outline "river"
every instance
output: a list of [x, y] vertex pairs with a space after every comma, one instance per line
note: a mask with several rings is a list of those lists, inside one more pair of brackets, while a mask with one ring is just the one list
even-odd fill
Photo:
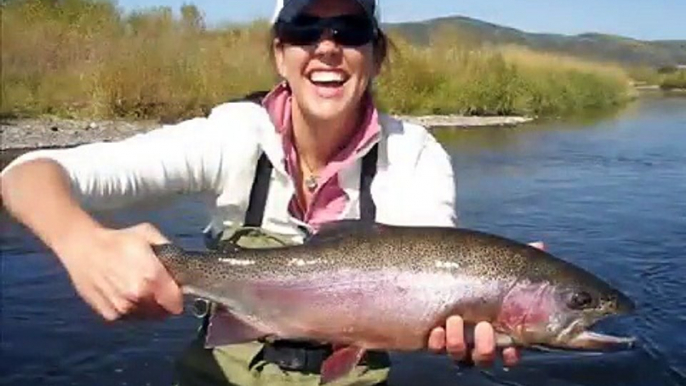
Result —
[[[638, 348], [625, 352], [601, 354], [523, 352], [523, 361], [515, 368], [464, 369], [453, 365], [446, 357], [426, 354], [395, 354], [390, 385], [494, 385], [627, 386], [686, 385], [686, 162], [686, 98], [645, 97], [618, 113], [587, 120], [541, 122], [514, 128], [444, 129], [436, 134], [450, 153], [459, 178], [459, 211], [463, 226], [494, 232], [523, 241], [544, 240], [551, 252], [593, 271], [621, 289], [636, 301], [638, 307], [634, 316], [603, 322], [602, 330], [639, 337]], [[2, 301], [0, 312], [1, 351], [0, 360], [0, 385], [170, 385], [173, 360], [192, 336], [198, 321], [187, 314], [161, 322], [121, 322], [108, 325], [96, 318], [76, 296], [63, 269], [39, 243], [3, 213], [0, 222], [2, 228], [0, 293]], [[199, 232], [205, 223], [199, 202], [189, 198], [163, 208], [143, 208], [99, 215], [105, 222], [122, 225], [143, 221], [153, 222], [172, 238], [189, 248], [202, 248]]]

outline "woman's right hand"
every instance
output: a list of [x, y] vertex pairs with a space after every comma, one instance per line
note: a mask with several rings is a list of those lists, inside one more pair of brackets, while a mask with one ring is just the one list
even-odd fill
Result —
[[152, 224], [142, 224], [129, 228], [118, 230], [105, 228], [80, 207], [80, 203], [72, 193], [72, 184], [65, 169], [58, 163], [49, 159], [36, 158], [4, 169], [0, 177], [0, 204], [6, 207], [9, 213], [33, 232], [56, 254], [65, 267], [79, 295], [99, 314], [109, 322], [125, 317], [156, 317], [182, 313], [183, 301], [181, 291], [152, 251], [151, 245], [169, 242]]
[[107, 321], [113, 321], [129, 317], [146, 319], [163, 317], [172, 314], [180, 314], [183, 309], [183, 300], [181, 291], [151, 249], [150, 245], [169, 242], [153, 225], [141, 224], [127, 229], [117, 230], [97, 227], [86, 235], [82, 234], [76, 239], [65, 243], [56, 248], [57, 254], [67, 270], [77, 292], [93, 309]]

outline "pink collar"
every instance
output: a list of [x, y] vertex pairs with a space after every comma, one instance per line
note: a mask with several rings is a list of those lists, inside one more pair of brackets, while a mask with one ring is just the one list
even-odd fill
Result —
[[[297, 160], [297, 154], [293, 142], [291, 116], [292, 94], [290, 89], [284, 81], [278, 85], [264, 98], [263, 103], [275, 125], [277, 131], [282, 137], [284, 153], [286, 157], [286, 166], [290, 167], [289, 172], [292, 176], [292, 171], [296, 170]], [[339, 171], [341, 166], [356, 159], [356, 155], [378, 136], [381, 130], [378, 120], [378, 111], [372, 102], [371, 98], [366, 98], [365, 107], [365, 117], [359, 131], [353, 137], [348, 145], [333, 157], [331, 161], [321, 173], [321, 185], [332, 176]]]
[[[366, 101], [364, 106], [365, 112], [365, 117], [359, 130], [352, 138], [349, 144], [337, 154], [333, 158], [320, 174], [319, 188], [314, 192], [313, 203], [310, 212], [317, 209], [318, 202], [317, 197], [322, 189], [330, 185], [337, 173], [360, 157], [360, 151], [366, 148], [368, 144], [376, 139], [381, 130], [378, 120], [378, 111], [375, 107], [370, 96]], [[286, 170], [293, 177], [298, 169], [297, 154], [293, 141], [291, 117], [292, 95], [291, 91], [286, 83], [282, 82], [273, 89], [263, 100], [263, 105], [267, 110], [276, 128], [277, 132], [281, 135], [285, 157], [284, 161]]]

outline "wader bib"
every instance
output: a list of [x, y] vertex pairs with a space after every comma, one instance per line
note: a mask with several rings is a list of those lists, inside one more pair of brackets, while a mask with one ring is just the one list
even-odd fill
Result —
[[[330, 345], [310, 342], [279, 340], [273, 343], [251, 342], [205, 349], [204, 343], [211, 307], [207, 304], [203, 324], [196, 338], [176, 362], [176, 385], [181, 386], [252, 386], [283, 385], [312, 386], [319, 385], [321, 363], [332, 353]], [[220, 236], [217, 242], [209, 242], [208, 247], [213, 249], [250, 248], [270, 248], [287, 246], [285, 239], [260, 229], [268, 193], [272, 165], [263, 153], [258, 162], [243, 227], [226, 236]], [[387, 352], [368, 351], [358, 366], [348, 375], [330, 385], [353, 385], [364, 386], [385, 384], [389, 372], [390, 362]], [[377, 150], [376, 146], [364, 157], [360, 183], [360, 212], [362, 221], [375, 221], [376, 208], [371, 196], [370, 186], [376, 172]], [[256, 93], [253, 98], [262, 96]]]

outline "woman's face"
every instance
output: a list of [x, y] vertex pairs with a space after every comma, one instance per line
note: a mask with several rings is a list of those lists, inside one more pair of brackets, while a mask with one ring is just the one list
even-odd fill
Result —
[[[303, 115], [326, 121], [346, 119], [359, 111], [360, 102], [373, 78], [379, 72], [374, 57], [372, 41], [360, 46], [343, 46], [336, 43], [332, 38], [331, 30], [327, 30], [318, 41], [308, 45], [299, 45], [280, 42], [278, 38], [275, 42], [275, 58], [278, 71], [291, 87], [295, 103]], [[364, 11], [355, 1], [319, 0], [305, 10], [305, 15], [324, 18], [347, 15], [364, 15]]]

